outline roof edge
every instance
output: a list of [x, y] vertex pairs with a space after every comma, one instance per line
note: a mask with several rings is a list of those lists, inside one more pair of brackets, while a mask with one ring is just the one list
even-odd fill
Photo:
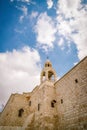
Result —
[[54, 85], [64, 77], [75, 68], [82, 62], [87, 58], [87, 56], [86, 56], [80, 61], [72, 68], [65, 74], [58, 80], [54, 83]]

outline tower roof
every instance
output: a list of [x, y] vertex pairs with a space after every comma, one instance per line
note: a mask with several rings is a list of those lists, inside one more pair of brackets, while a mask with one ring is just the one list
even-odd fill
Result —
[[51, 62], [47, 59], [44, 65], [44, 67], [52, 67], [52, 66]]

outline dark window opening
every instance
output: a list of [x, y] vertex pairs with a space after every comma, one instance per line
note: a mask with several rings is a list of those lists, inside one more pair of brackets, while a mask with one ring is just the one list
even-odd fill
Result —
[[48, 79], [54, 81], [55, 79], [54, 73], [51, 71], [49, 71], [48, 74]]
[[61, 104], [63, 104], [63, 99], [61, 99]]
[[48, 66], [49, 68], [49, 63]]
[[18, 111], [18, 116], [21, 117], [22, 117], [22, 115], [24, 111], [22, 108]]
[[75, 83], [78, 83], [78, 79], [75, 79]]
[[53, 100], [54, 103], [56, 103], [56, 100]]
[[40, 109], [40, 104], [38, 104], [38, 112]]
[[52, 100], [51, 103], [51, 107], [53, 107], [54, 109], [56, 101], [57, 100]]
[[46, 77], [45, 71], [44, 73], [43, 71], [42, 77], [42, 81], [45, 81]]
[[51, 107], [54, 107], [54, 104], [55, 103], [51, 102]]
[[72, 107], [75, 108], [75, 106]]
[[7, 112], [6, 116], [10, 115], [8, 114]]
[[31, 106], [31, 101], [29, 101], [29, 106]]
[[87, 125], [85, 124], [83, 126], [85, 130], [87, 127]]
[[26, 98], [28, 102], [30, 98], [30, 97], [31, 96], [27, 96]]

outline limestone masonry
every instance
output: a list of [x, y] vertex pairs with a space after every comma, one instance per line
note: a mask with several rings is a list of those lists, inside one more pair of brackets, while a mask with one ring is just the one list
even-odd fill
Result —
[[87, 130], [87, 57], [86, 57], [81, 61], [73, 68], [61, 78], [62, 79], [57, 80], [56, 73], [52, 66], [51, 62], [48, 60], [45, 62], [44, 67], [41, 73], [40, 77], [40, 81], [41, 81], [40, 85], [36, 86], [34, 90], [31, 92], [20, 94], [12, 94], [9, 99], [4, 109], [0, 115], [0, 130]]

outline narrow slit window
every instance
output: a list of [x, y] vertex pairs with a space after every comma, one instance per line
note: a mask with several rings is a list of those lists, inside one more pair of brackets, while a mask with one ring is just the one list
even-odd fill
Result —
[[83, 126], [85, 130], [87, 127], [87, 125], [85, 124]]
[[40, 104], [38, 104], [38, 112], [40, 109]]
[[61, 104], [63, 104], [63, 99], [61, 99]]
[[31, 106], [31, 101], [29, 101], [29, 106]]
[[51, 102], [51, 107], [55, 108], [54, 107], [54, 103], [52, 102]]

